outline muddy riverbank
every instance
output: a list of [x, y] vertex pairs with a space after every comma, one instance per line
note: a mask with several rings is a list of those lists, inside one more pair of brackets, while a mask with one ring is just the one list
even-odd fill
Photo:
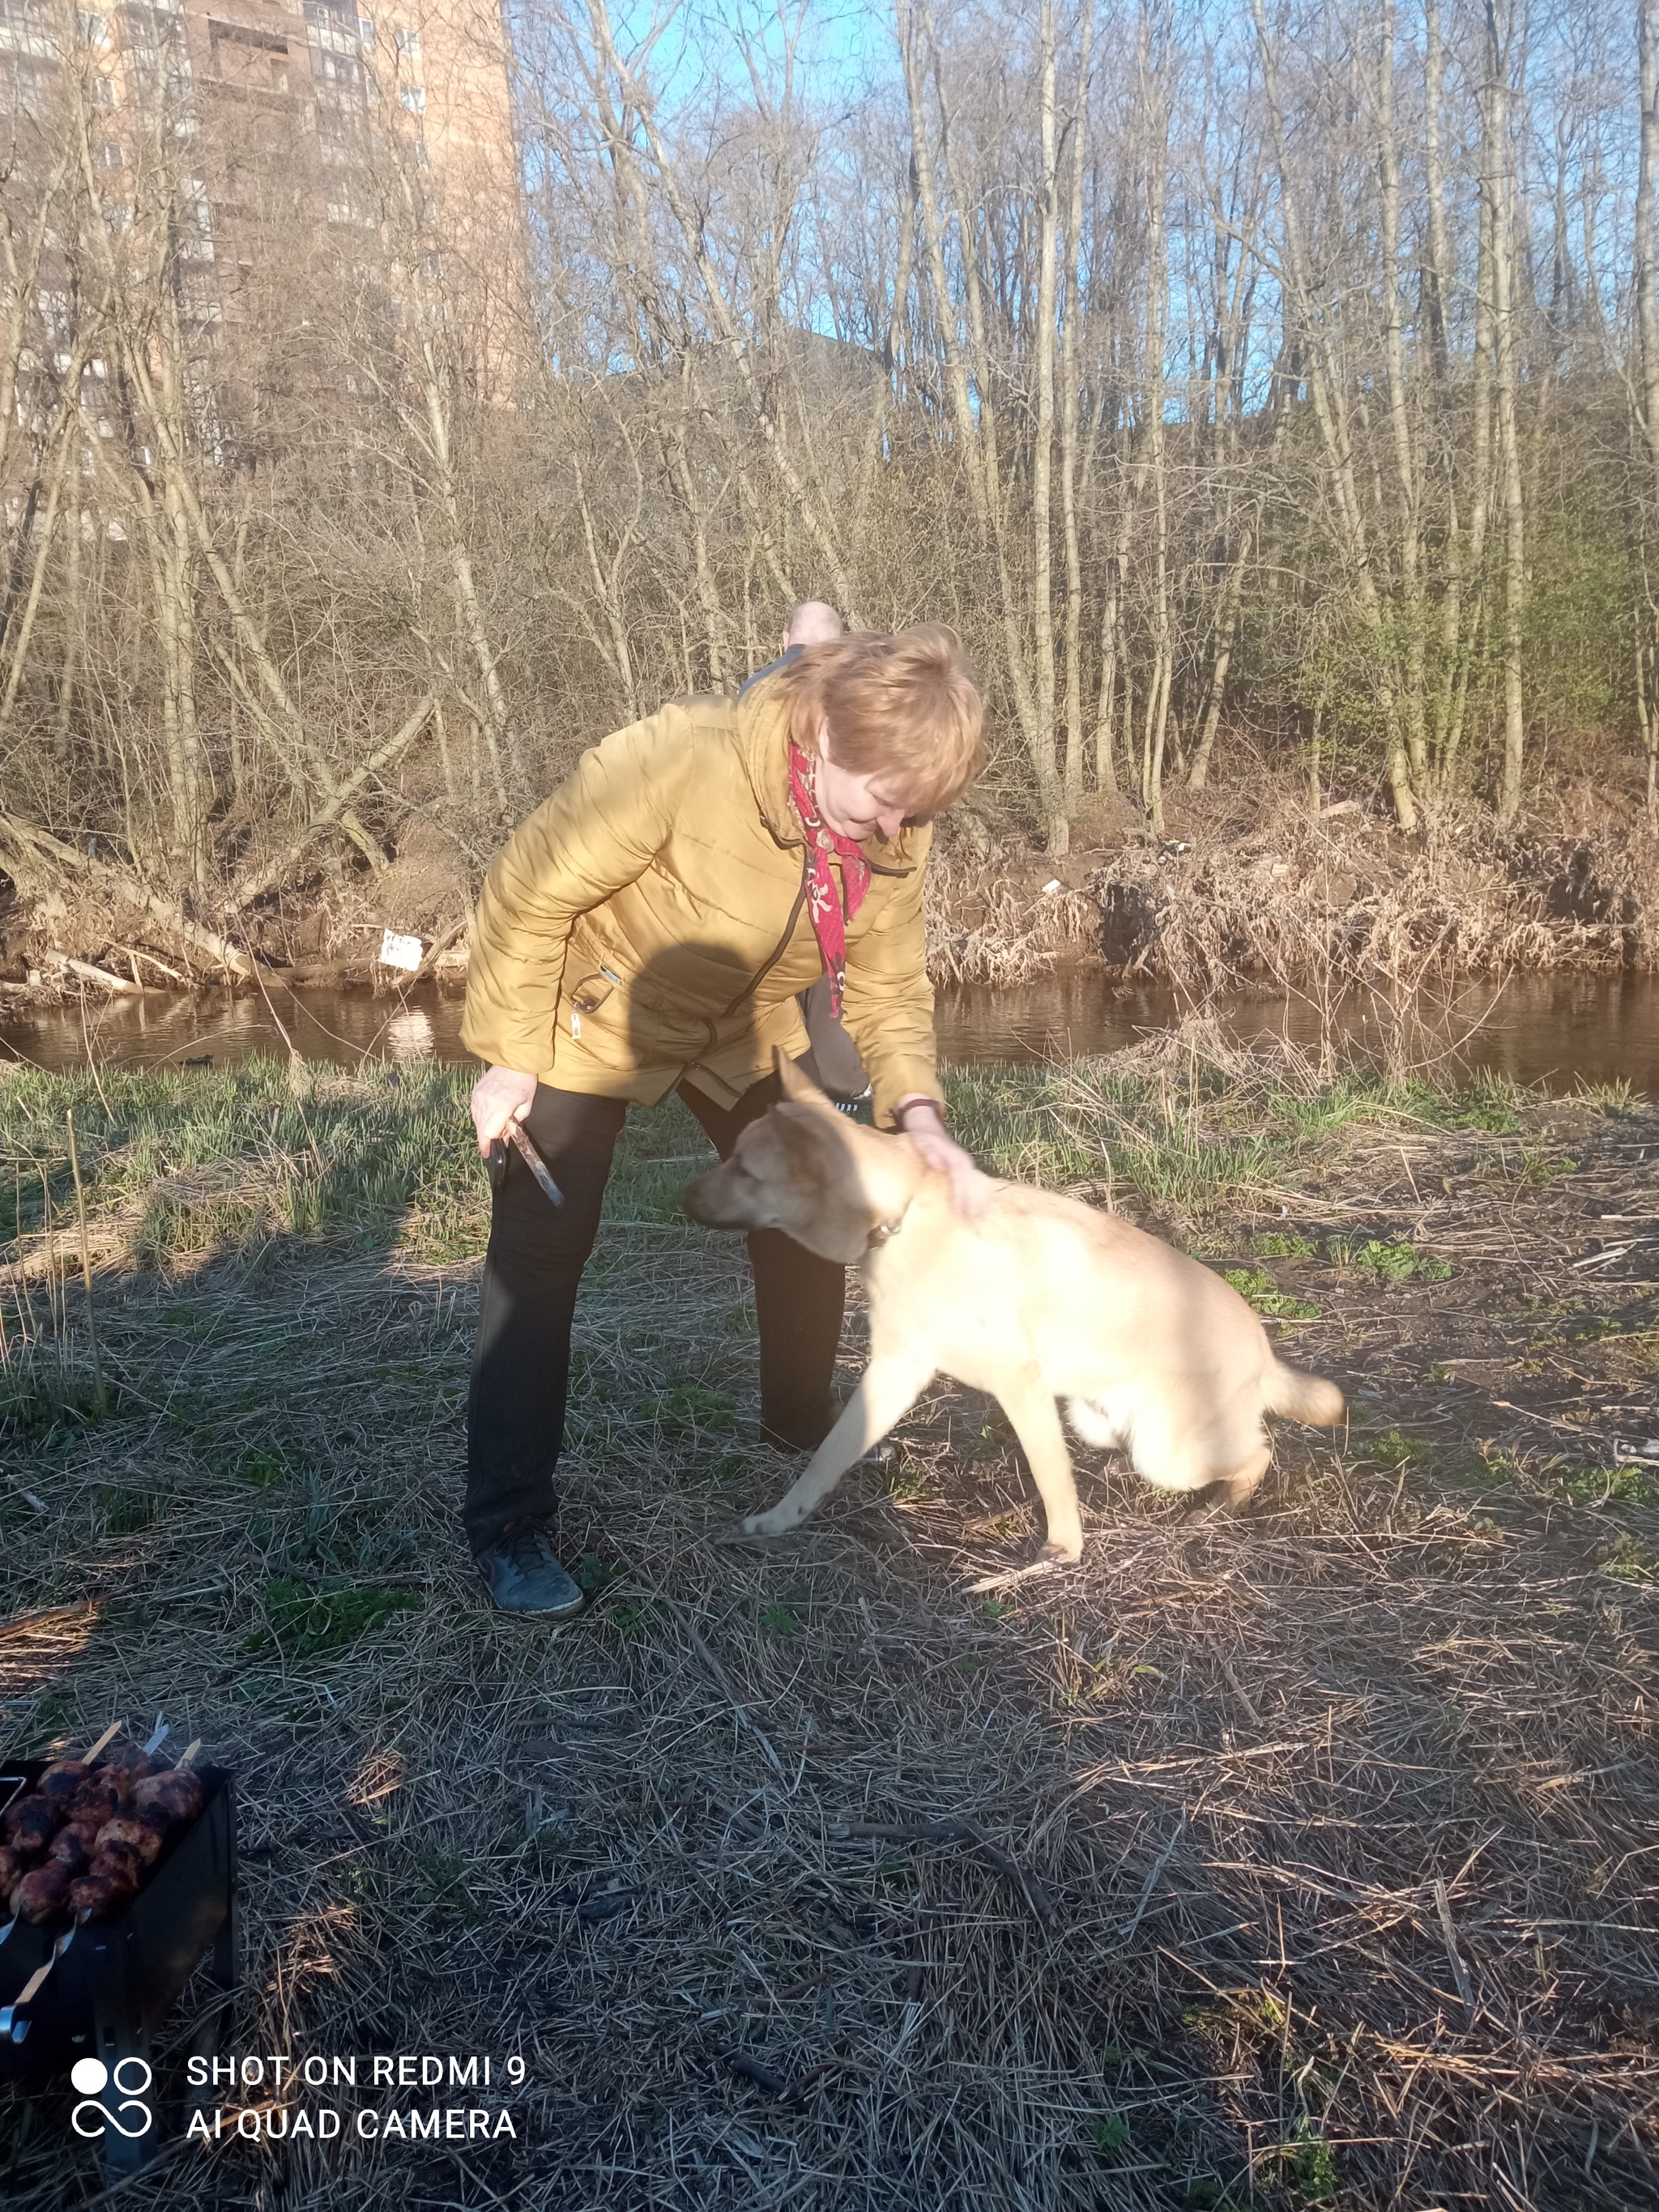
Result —
[[[1374, 793], [1314, 802], [1301, 784], [1269, 777], [1170, 798], [1163, 836], [1125, 799], [1095, 808], [1060, 860], [965, 808], [941, 821], [928, 884], [927, 965], [938, 984], [1024, 984], [1082, 968], [1132, 984], [1164, 984], [1188, 1006], [1224, 994], [1274, 988], [1328, 1001], [1354, 988], [1401, 995], [1465, 978], [1659, 973], [1659, 835], [1631, 799], [1586, 782], [1559, 790], [1518, 830], [1499, 832], [1487, 811], [1451, 799], [1426, 808], [1419, 834], [1401, 836]], [[0, 872], [0, 1021], [70, 1000], [91, 1004], [228, 981], [249, 989], [276, 970], [289, 986], [343, 987], [404, 981], [376, 964], [386, 929], [419, 939], [424, 981], [464, 979], [467, 924], [481, 872], [415, 820], [385, 866], [332, 872], [275, 890], [230, 923], [212, 902], [143, 883], [99, 840]]]

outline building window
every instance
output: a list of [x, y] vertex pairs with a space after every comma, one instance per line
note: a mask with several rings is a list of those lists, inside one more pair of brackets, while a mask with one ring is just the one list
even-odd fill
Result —
[[424, 88], [417, 87], [406, 87], [402, 88], [399, 96], [402, 103], [410, 114], [422, 115], [426, 112], [426, 93]]
[[372, 19], [360, 15], [356, 21], [359, 43], [365, 51], [372, 50], [374, 44], [374, 27]]
[[79, 15], [79, 25], [82, 37], [88, 45], [101, 46], [106, 42], [107, 27], [106, 20], [101, 15], [82, 10]]
[[394, 31], [394, 42], [398, 54], [410, 59], [419, 59], [422, 51], [419, 30], [404, 27], [397, 27]]

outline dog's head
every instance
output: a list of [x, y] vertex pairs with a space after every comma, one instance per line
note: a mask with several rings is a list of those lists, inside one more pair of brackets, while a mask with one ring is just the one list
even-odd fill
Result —
[[910, 1146], [852, 1122], [779, 1051], [775, 1059], [784, 1099], [743, 1131], [729, 1159], [686, 1187], [681, 1202], [692, 1218], [708, 1227], [730, 1229], [776, 1228], [821, 1257], [848, 1264], [862, 1258], [878, 1229], [902, 1212], [922, 1171]]

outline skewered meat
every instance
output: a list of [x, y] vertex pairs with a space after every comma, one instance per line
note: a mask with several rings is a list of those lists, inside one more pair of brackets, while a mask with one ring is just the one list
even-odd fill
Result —
[[70, 1800], [71, 1818], [95, 1818], [100, 1824], [118, 1815], [127, 1802], [116, 1776], [102, 1769], [96, 1769], [79, 1787]]
[[100, 1854], [112, 1845], [125, 1845], [137, 1851], [143, 1867], [149, 1867], [159, 1855], [164, 1838], [158, 1828], [135, 1816], [118, 1818], [107, 1823], [97, 1832], [96, 1845]]
[[16, 1869], [9, 1881], [0, 1872], [0, 1896], [7, 1894], [15, 1881], [43, 1856], [43, 1847], [33, 1835], [29, 1834], [0, 1848], [0, 1866], [12, 1866]]
[[66, 1759], [55, 1762], [46, 1769], [36, 1785], [38, 1795], [54, 1801], [71, 1796], [94, 1771], [85, 1761], [76, 1759]]
[[61, 1830], [53, 1840], [47, 1855], [46, 1864], [61, 1866], [70, 1877], [77, 1876], [85, 1872], [89, 1865], [93, 1854], [79, 1827], [70, 1825]]
[[59, 1822], [60, 1810], [49, 1801], [33, 1794], [17, 1801], [9, 1807], [0, 1824], [7, 1842], [38, 1855], [49, 1843]]
[[200, 1779], [191, 1768], [173, 1768], [147, 1778], [137, 1784], [134, 1792], [134, 1811], [143, 1813], [155, 1808], [164, 1813], [168, 1827], [188, 1825], [200, 1813], [204, 1795]]
[[120, 1779], [125, 1793], [129, 1793], [139, 1782], [158, 1771], [156, 1761], [147, 1753], [135, 1747], [125, 1747], [111, 1756], [110, 1765], [112, 1772]]
[[136, 1893], [137, 1881], [119, 1868], [102, 1868], [96, 1863], [90, 1872], [70, 1883], [67, 1894], [68, 1907], [77, 1917], [83, 1914], [95, 1920], [107, 1919], [120, 1911]]
[[84, 1759], [67, 1758], [54, 1762], [44, 1769], [35, 1785], [36, 1794], [55, 1800], [72, 1796], [96, 1771]]
[[63, 1866], [50, 1863], [24, 1875], [13, 1893], [13, 1906], [19, 1917], [31, 1925], [46, 1926], [67, 1917], [71, 1875]]

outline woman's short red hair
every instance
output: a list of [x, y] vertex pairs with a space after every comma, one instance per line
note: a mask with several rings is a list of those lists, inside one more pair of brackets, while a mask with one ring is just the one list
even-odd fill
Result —
[[892, 798], [911, 813], [929, 814], [948, 806], [975, 777], [983, 762], [983, 708], [978, 686], [957, 635], [946, 627], [929, 623], [894, 633], [865, 631], [804, 647], [776, 679], [785, 690], [792, 740], [809, 757], [817, 752], [819, 727], [827, 724], [830, 757], [837, 767], [858, 775], [881, 775]]

